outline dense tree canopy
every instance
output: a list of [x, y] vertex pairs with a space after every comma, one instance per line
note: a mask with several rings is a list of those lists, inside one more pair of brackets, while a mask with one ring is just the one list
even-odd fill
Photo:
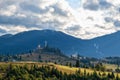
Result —
[[95, 71], [92, 73], [87, 73], [85, 69], [84, 72], [81, 72], [80, 68], [79, 70], [78, 70], [73, 74], [64, 73], [57, 69], [56, 67], [52, 66], [48, 65], [50, 66], [45, 65], [39, 66], [37, 64], [33, 64], [30, 66], [26, 65], [22, 66], [10, 64], [9, 66], [1, 68], [2, 69], [0, 70], [5, 72], [4, 76], [2, 75], [0, 75], [0, 80], [120, 80], [119, 76], [117, 75], [116, 77], [113, 72], [108, 74], [103, 73], [105, 74], [98, 73]]

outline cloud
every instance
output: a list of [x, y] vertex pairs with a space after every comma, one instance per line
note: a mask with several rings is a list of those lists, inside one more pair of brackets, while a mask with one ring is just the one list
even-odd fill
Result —
[[6, 30], [0, 28], [0, 33], [6, 33]]
[[113, 18], [109, 17], [106, 17], [103, 19], [107, 22], [113, 22]]
[[101, 9], [107, 9], [111, 7], [113, 5], [105, 0], [99, 0], [99, 4]]
[[119, 18], [120, 9], [119, 4], [120, 6], [120, 2], [116, 0], [117, 1], [109, 0], [50, 0], [52, 1], [46, 0], [18, 0], [0, 0], [0, 33], [12, 33], [14, 34], [23, 31], [37, 29], [49, 29], [62, 31], [71, 35], [84, 39], [89, 39], [104, 35], [112, 33], [117, 31], [116, 28], [120, 26], [120, 16]]
[[[59, 25], [60, 26], [64, 27], [69, 22], [71, 22], [72, 15], [69, 10], [70, 7], [66, 6], [61, 6], [64, 5], [69, 5], [64, 0], [56, 2], [56, 0], [54, 0], [50, 2], [48, 1], [50, 0], [42, 0], [38, 1], [40, 0], [32, 1], [33, 0], [25, 1], [26, 0], [17, 1], [13, 0], [12, 4], [11, 2], [7, 0], [8, 2], [5, 4], [5, 2], [4, 1], [0, 2], [6, 5], [3, 5], [5, 6], [1, 8], [0, 11], [1, 12], [5, 13], [6, 14], [2, 14], [0, 13], [0, 24], [3, 25], [9, 25], [20, 26], [24, 26], [28, 28], [35, 27], [46, 29], [47, 28], [53, 29], [56, 25], [57, 28], [55, 29], [59, 29]], [[11, 14], [11, 10], [8, 10], [11, 5], [16, 7], [15, 11], [12, 13]], [[64, 1], [64, 3], [61, 2]], [[67, 9], [68, 7], [68, 11]], [[71, 17], [69, 17], [70, 15]]]
[[85, 9], [96, 11], [100, 9], [107, 9], [111, 7], [113, 5], [105, 0], [85, 0], [87, 1], [83, 4]]
[[[33, 17], [28, 17], [24, 18], [20, 17], [8, 16], [0, 16], [0, 24], [5, 25], [17, 25], [15, 26], [20, 25], [28, 27], [35, 26], [37, 25], [34, 23], [36, 20], [38, 18], [34, 19]], [[35, 20], [35, 21], [34, 21], [34, 20]]]
[[45, 10], [40, 9], [38, 6], [31, 4], [29, 4], [24, 2], [20, 4], [21, 9], [25, 10], [29, 12], [30, 11], [34, 13], [44, 13], [48, 11], [47, 9]]
[[89, 0], [83, 4], [85, 9], [94, 10], [95, 10], [95, 11], [99, 9], [99, 5], [98, 2], [97, 2], [94, 0]]
[[73, 26], [67, 27], [67, 29], [65, 30], [70, 31], [77, 31], [81, 28], [80, 27], [79, 25], [75, 25]]
[[120, 21], [119, 20], [115, 20], [114, 22], [114, 26], [119, 27], [120, 27]]

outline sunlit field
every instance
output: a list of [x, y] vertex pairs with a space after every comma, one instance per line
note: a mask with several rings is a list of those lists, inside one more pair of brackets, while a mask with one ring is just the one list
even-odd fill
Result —
[[[26, 66], [30, 67], [34, 65], [37, 65], [39, 67], [46, 66], [50, 66], [51, 68], [54, 67], [60, 71], [62, 71], [64, 73], [71, 74], [75, 74], [75, 72], [79, 70], [83, 73], [85, 70], [87, 74], [88, 73], [91, 74], [95, 71], [93, 69], [81, 68], [72, 67], [61, 65], [56, 64], [52, 63], [45, 63], [41, 62], [43, 63], [39, 62], [0, 62], [0, 70], [1, 68], [0, 73], [2, 76], [5, 72], [4, 68], [5, 69], [8, 68], [9, 65], [18, 66], [23, 66], [28, 65]], [[107, 71], [104, 72], [100, 71], [96, 71], [99, 75], [99, 73], [102, 74], [107, 74], [111, 72], [105, 72]], [[119, 78], [120, 77], [120, 73], [115, 73], [114, 72], [115, 76], [118, 74]], [[109, 64], [109, 66], [110, 66], [110, 65]]]

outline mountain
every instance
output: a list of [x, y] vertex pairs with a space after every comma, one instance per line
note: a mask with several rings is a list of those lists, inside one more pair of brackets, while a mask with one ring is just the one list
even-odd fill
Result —
[[7, 37], [2, 38], [2, 35], [0, 38], [0, 53], [3, 54], [15, 54], [19, 53], [28, 52], [30, 50], [37, 49], [35, 48], [39, 45], [44, 47], [46, 42], [48, 45], [49, 46], [61, 49], [63, 53], [65, 53], [67, 55], [79, 53], [81, 55], [91, 57], [99, 57], [114, 56], [120, 56], [120, 50], [119, 52], [120, 42], [120, 32], [118, 32], [108, 35], [104, 36], [89, 40], [84, 40], [77, 38], [74, 37], [59, 31], [47, 30], [31, 30], [33, 31], [28, 31], [19, 33], [14, 35], [11, 35]]
[[12, 34], [7, 34], [0, 36], [1, 39], [8, 38], [12, 36]]
[[[120, 56], [120, 49], [119, 51], [120, 47], [120, 33], [118, 30], [118, 32], [111, 34], [99, 37], [89, 40], [86, 40], [83, 47], [84, 47], [84, 51], [83, 49], [82, 53], [87, 54], [89, 53], [90, 54], [90, 52], [92, 57], [95, 57], [102, 58], [100, 57], [104, 58], [102, 57], [115, 56]], [[86, 56], [90, 56], [91, 55], [86, 55]]]
[[9, 54], [14, 54], [28, 51], [29, 50], [35, 49], [39, 44], [42, 46], [46, 45], [45, 44], [45, 42], [47, 42], [49, 46], [59, 48], [63, 51], [63, 53], [69, 54], [73, 54], [74, 52], [79, 50], [81, 48], [78, 46], [82, 46], [82, 42], [83, 44], [84, 40], [79, 39], [66, 34], [59, 31], [47, 30], [35, 30], [31, 31], [28, 31], [16, 34], [11, 36], [12, 37], [5, 38], [1, 41], [0, 42], [1, 43], [0, 48], [0, 53]]
[[[100, 37], [98, 37], [94, 39], [90, 40], [90, 45], [92, 45], [94, 52], [93, 53], [99, 54], [101, 57], [106, 56], [120, 56], [120, 32], [116, 32], [116, 33], [111, 34]], [[95, 51], [96, 49], [96, 53]]]

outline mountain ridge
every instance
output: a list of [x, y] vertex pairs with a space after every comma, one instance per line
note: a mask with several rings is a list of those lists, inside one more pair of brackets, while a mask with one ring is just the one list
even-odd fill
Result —
[[58, 48], [62, 50], [62, 52], [66, 54], [67, 55], [75, 54], [79, 54], [84, 56], [93, 57], [98, 57], [115, 56], [120, 56], [119, 53], [119, 47], [120, 41], [119, 43], [120, 37], [120, 32], [118, 32], [104, 36], [96, 38], [89, 40], [85, 40], [78, 38], [72, 36], [59, 31], [49, 30], [30, 30], [32, 31], [27, 31], [16, 34], [11, 36], [6, 39], [1, 40], [1, 36], [0, 39], [0, 44], [1, 42], [0, 49], [0, 53], [3, 54], [14, 54], [27, 52], [27, 51], [35, 49], [38, 45], [44, 46], [46, 41], [49, 46]]

